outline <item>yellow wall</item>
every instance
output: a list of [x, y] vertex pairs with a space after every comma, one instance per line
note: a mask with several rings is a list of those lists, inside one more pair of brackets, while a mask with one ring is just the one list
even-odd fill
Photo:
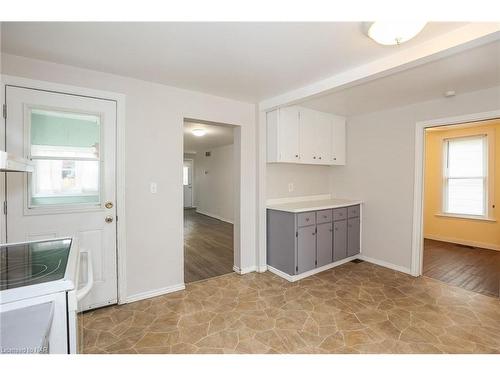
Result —
[[500, 250], [500, 208], [490, 208], [490, 216], [498, 221], [494, 222], [460, 218], [441, 217], [436, 215], [442, 212], [442, 176], [443, 138], [487, 133], [493, 140], [488, 143], [494, 147], [489, 159], [489, 172], [494, 174], [490, 182], [490, 189], [491, 203], [495, 205], [495, 197], [500, 200], [500, 120], [496, 119], [473, 124], [467, 127], [459, 126], [446, 127], [447, 130], [437, 128], [426, 131], [425, 161], [424, 204], [424, 237], [474, 246]]

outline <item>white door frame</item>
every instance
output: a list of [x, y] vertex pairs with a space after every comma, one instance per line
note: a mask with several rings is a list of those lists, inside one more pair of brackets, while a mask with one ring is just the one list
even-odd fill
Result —
[[[118, 304], [126, 303], [126, 247], [125, 184], [125, 112], [126, 96], [123, 94], [49, 82], [8, 75], [2, 75], [1, 88], [5, 93], [6, 86], [14, 86], [57, 93], [82, 96], [98, 99], [110, 100], [115, 101], [116, 105], [116, 185], [116, 207], [118, 219], [116, 223], [117, 227], [117, 271], [118, 278], [117, 282], [118, 288], [117, 292]], [[4, 118], [4, 125], [0, 132], [0, 135], [4, 140], [6, 121]], [[6, 180], [2, 179], [0, 191], [5, 192], [4, 184]], [[4, 221], [0, 221], [3, 225]]]
[[425, 145], [425, 132], [426, 128], [480, 121], [492, 119], [500, 117], [500, 110], [493, 110], [495, 111], [484, 112], [419, 122], [416, 123], [415, 134], [415, 157], [414, 180], [413, 226], [412, 245], [411, 272], [412, 276], [418, 276], [422, 275], [423, 263], [423, 210], [425, 163], [424, 165]]

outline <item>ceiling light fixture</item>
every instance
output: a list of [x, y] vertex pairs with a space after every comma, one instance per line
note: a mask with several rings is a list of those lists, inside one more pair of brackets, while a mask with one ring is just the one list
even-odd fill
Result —
[[421, 32], [427, 22], [417, 21], [395, 22], [377, 21], [371, 24], [368, 29], [368, 36], [379, 44], [386, 45], [398, 45], [411, 39]]
[[206, 134], [206, 130], [204, 129], [193, 129], [192, 132], [192, 134], [198, 137], [204, 136]]

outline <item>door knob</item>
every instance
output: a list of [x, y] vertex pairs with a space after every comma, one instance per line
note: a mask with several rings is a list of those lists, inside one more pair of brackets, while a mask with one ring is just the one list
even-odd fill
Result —
[[107, 201], [105, 204], [105, 206], [108, 210], [109, 209], [113, 208], [113, 203], [111, 201]]
[[105, 217], [105, 222], [108, 223], [112, 223], [113, 221], [113, 217], [109, 215]]

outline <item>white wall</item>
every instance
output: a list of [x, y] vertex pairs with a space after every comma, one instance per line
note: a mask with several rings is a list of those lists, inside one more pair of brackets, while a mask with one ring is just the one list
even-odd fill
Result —
[[391, 110], [351, 117], [347, 121], [347, 166], [332, 169], [331, 174], [332, 193], [336, 196], [364, 199], [362, 248], [364, 255], [409, 270], [411, 263], [411, 247], [412, 235], [415, 140], [415, 123], [421, 121], [488, 111], [500, 109], [500, 87], [459, 95], [452, 98], [419, 103]]
[[[194, 185], [195, 205], [198, 212], [229, 222], [233, 223], [234, 211], [234, 145], [228, 145], [198, 152], [197, 152], [194, 163]], [[211, 157], [205, 157], [205, 151], [211, 151]]]
[[[306, 165], [273, 163], [267, 164], [266, 173], [266, 199], [284, 198], [306, 196], [312, 195], [329, 194], [331, 190], [330, 181], [330, 177], [331, 169], [337, 167]], [[289, 183], [293, 183], [293, 191], [290, 192], [288, 187]]]
[[[4, 54], [2, 68], [3, 74], [126, 94], [126, 198], [127, 242], [126, 267], [127, 277], [127, 296], [136, 296], [183, 283], [183, 203], [182, 172], [183, 150], [183, 118], [198, 119], [228, 124], [238, 125], [235, 129], [235, 145], [241, 146], [241, 156], [238, 160], [242, 176], [235, 182], [235, 194], [242, 204], [236, 210], [240, 229], [235, 225], [235, 264], [243, 270], [250, 270], [256, 266], [256, 220], [256, 184], [255, 105], [200, 93], [110, 74]], [[158, 183], [158, 193], [153, 195], [148, 191], [151, 180]]]

